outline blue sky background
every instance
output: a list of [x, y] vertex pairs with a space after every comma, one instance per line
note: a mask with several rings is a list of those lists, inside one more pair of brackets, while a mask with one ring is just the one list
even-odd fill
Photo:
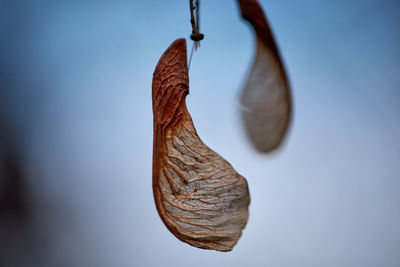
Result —
[[[251, 195], [250, 218], [242, 236], [232, 253], [222, 253], [194, 248], [176, 239], [163, 224], [156, 211], [151, 188], [152, 138], [151, 84], [153, 71], [160, 56], [174, 39], [191, 35], [188, 1], [25, 1], [0, 1], [0, 69], [7, 86], [0, 88], [0, 102], [13, 133], [17, 136], [28, 182], [32, 217], [29, 238], [19, 233], [9, 233], [8, 257], [28, 266], [213, 266], [400, 266], [400, 227], [400, 101], [400, 4], [396, 1], [260, 0], [269, 19], [290, 77], [294, 102], [294, 119], [286, 141], [279, 151], [270, 155], [261, 155], [254, 150], [245, 137], [237, 107], [240, 89], [252, 60], [255, 43], [250, 27], [242, 21], [236, 1], [201, 1], [201, 30], [206, 37], [193, 57], [190, 73], [190, 92], [187, 104], [199, 135], [205, 143], [229, 161], [248, 181]], [[192, 44], [188, 38], [188, 51]]]

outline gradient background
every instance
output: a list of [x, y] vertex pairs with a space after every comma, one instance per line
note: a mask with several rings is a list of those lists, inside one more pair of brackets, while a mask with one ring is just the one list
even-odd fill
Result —
[[[382, 0], [347, 1], [309, 0], [260, 0], [269, 19], [291, 80], [294, 99], [294, 119], [286, 142], [278, 152], [271, 155], [259, 155], [247, 141], [237, 108], [239, 92], [253, 57], [254, 39], [250, 27], [241, 21], [236, 1], [201, 0], [201, 30], [206, 36], [200, 48], [194, 55], [190, 72], [190, 93], [186, 103], [202, 140], [225, 158], [248, 180], [251, 194], [250, 218], [242, 236], [232, 253], [222, 253], [194, 248], [176, 239], [163, 224], [156, 211], [151, 188], [152, 133], [151, 80], [158, 59], [173, 40], [190, 35], [188, 1], [3, 1], [0, 5], [0, 114], [3, 149], [6, 145], [18, 161], [22, 191], [20, 212], [0, 208], [0, 266], [193, 266], [400, 266], [400, 78], [400, 5], [398, 1]], [[0, 167], [0, 195], [7, 192], [5, 167]], [[188, 39], [188, 51], [192, 44]]]

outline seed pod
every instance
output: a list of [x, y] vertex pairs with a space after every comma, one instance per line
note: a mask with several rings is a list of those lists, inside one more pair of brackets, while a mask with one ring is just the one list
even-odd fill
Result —
[[245, 127], [249, 138], [257, 149], [261, 152], [268, 152], [277, 148], [281, 143], [287, 131], [291, 115], [291, 98], [288, 79], [272, 34], [265, 16], [262, 9], [257, 0], [238, 0], [240, 6], [242, 17], [250, 23], [254, 29], [257, 37], [257, 48], [255, 58], [245, 86], [241, 95], [241, 110], [244, 120]]
[[184, 39], [175, 40], [161, 57], [153, 74], [152, 95], [154, 119], [153, 176], [153, 192], [158, 213], [166, 226], [178, 239], [191, 245], [199, 248], [223, 251], [230, 251], [237, 242], [247, 222], [250, 198], [246, 179], [237, 173], [228, 162], [204, 144], [197, 134], [190, 115], [186, 107], [185, 100], [188, 90], [188, 71], [187, 66], [186, 43]]

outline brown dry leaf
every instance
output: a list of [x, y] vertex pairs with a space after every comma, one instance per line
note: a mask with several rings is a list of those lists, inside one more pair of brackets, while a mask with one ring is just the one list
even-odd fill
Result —
[[186, 43], [185, 39], [177, 39], [164, 53], [158, 63], [153, 75], [152, 95], [154, 119], [153, 174], [153, 191], [156, 205], [159, 215], [169, 230], [180, 240], [196, 247], [221, 251], [230, 251], [237, 242], [247, 222], [250, 198], [246, 179], [237, 173], [228, 162], [204, 144], [197, 134], [190, 115], [186, 107], [185, 100], [188, 90], [188, 71], [187, 66]]
[[256, 148], [261, 152], [268, 152], [273, 150], [280, 145], [287, 131], [291, 115], [291, 98], [289, 84], [277, 47], [265, 16], [262, 9], [257, 0], [238, 0], [243, 18], [250, 22], [255, 31], [257, 38], [257, 49], [254, 62], [241, 95], [241, 108], [247, 132], [250, 139]]

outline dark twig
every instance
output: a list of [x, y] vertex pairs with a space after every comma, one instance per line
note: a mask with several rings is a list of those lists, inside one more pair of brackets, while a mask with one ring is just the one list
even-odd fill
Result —
[[194, 34], [197, 30], [196, 23], [193, 10], [195, 9], [194, 5], [193, 4], [193, 0], [189, 0], [190, 6], [190, 16], [191, 14], [190, 22], [192, 26], [192, 34]]
[[[192, 28], [192, 33], [190, 37], [194, 41], [189, 60], [188, 68], [190, 68], [191, 61], [193, 53], [193, 50], [197, 50], [197, 49], [200, 45], [200, 41], [204, 39], [204, 34], [200, 33], [199, 28], [199, 0], [196, 0], [195, 6], [193, 3], [193, 0], [189, 0], [190, 6], [190, 13], [191, 17], [190, 20]], [[194, 9], [196, 9], [196, 18], [194, 14], [194, 13]]]
[[[195, 7], [196, 5], [196, 20], [197, 32], [200, 33], [200, 24], [199, 11], [200, 9], [199, 4], [199, 0], [196, 0]], [[204, 39], [204, 36], [203, 37]]]
[[[192, 26], [192, 30], [191, 39], [196, 42], [197, 42], [201, 41], [204, 37], [204, 34], [200, 33], [199, 30], [199, 0], [196, 0], [196, 6], [194, 6], [193, 1], [194, 0], [190, 0], [190, 9], [191, 17], [190, 21]], [[194, 9], [196, 9], [196, 19], [194, 13]]]

